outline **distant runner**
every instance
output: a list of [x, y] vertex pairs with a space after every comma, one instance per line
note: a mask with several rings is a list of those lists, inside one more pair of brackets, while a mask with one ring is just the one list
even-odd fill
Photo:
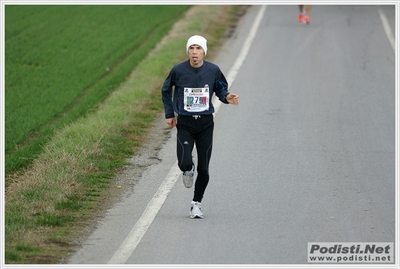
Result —
[[299, 5], [299, 8], [300, 12], [298, 16], [298, 21], [301, 22], [309, 24], [310, 23], [310, 19], [311, 5]]

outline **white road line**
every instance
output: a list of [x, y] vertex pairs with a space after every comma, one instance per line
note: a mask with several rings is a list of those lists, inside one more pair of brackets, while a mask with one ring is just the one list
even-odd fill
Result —
[[[145, 210], [124, 241], [108, 262], [108, 264], [124, 264], [133, 253], [155, 218], [165, 201], [172, 188], [173, 188], [181, 173], [181, 172], [176, 161], [172, 168], [147, 206]], [[237, 74], [247, 55], [263, 17], [263, 15], [266, 9], [266, 6], [262, 6], [259, 11], [255, 19], [250, 32], [235, 63], [229, 71], [227, 78], [229, 85], [232, 84]], [[217, 102], [215, 112], [216, 114], [221, 102]]]
[[395, 49], [395, 39], [388, 21], [387, 18], [384, 13], [381, 9], [378, 9], [379, 14], [384, 28], [385, 32], [390, 43], [393, 49], [394, 51]]
[[166, 199], [169, 193], [174, 186], [181, 172], [176, 162], [164, 180], [141, 216], [124, 241], [107, 264], [120, 264], [125, 263], [132, 254], [144, 235], [156, 216]]

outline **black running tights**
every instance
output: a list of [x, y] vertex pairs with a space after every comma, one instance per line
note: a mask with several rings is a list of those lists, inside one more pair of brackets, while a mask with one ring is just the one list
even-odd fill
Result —
[[201, 202], [206, 188], [209, 181], [209, 166], [212, 150], [213, 134], [214, 124], [213, 115], [202, 115], [196, 118], [192, 116], [178, 116], [177, 125], [177, 151], [178, 165], [181, 171], [190, 171], [192, 168], [192, 152], [195, 144], [196, 144], [197, 156], [197, 176], [195, 184], [193, 201]]

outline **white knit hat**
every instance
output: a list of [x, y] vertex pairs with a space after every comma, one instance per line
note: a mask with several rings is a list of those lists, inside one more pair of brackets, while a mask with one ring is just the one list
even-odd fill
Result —
[[204, 37], [197, 35], [193, 35], [195, 36], [190, 37], [187, 42], [186, 46], [186, 50], [187, 54], [188, 52], [189, 47], [195, 44], [201, 46], [203, 49], [205, 53], [206, 56], [207, 52], [207, 41]]

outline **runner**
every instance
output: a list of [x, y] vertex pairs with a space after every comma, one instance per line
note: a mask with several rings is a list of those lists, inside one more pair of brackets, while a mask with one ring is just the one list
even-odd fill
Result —
[[300, 12], [298, 16], [298, 21], [301, 22], [309, 24], [310, 23], [310, 19], [311, 5], [299, 5], [299, 8]]
[[191, 188], [194, 182], [195, 164], [195, 158], [191, 155], [195, 144], [196, 145], [197, 155], [197, 177], [195, 182], [194, 195], [191, 203], [190, 212], [190, 218], [203, 218], [203, 214], [201, 208], [201, 204], [205, 190], [209, 181], [209, 165], [212, 149], [214, 122], [214, 108], [212, 102], [212, 97], [214, 92], [222, 103], [238, 105], [239, 101], [239, 95], [228, 92], [228, 84], [223, 73], [218, 66], [210, 62], [204, 60], [207, 50], [207, 41], [203, 36], [195, 35], [188, 39], [186, 46], [186, 51], [189, 57], [188, 60], [174, 66], [171, 70], [162, 87], [162, 99], [164, 106], [166, 121], [169, 127], [172, 128], [176, 126], [177, 130], [177, 150], [178, 166], [183, 173], [182, 176], [185, 187]]

